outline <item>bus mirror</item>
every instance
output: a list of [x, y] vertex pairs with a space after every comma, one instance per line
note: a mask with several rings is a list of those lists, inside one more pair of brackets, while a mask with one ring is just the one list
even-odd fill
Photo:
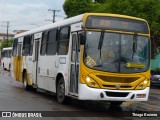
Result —
[[80, 33], [79, 36], [80, 40], [80, 44], [83, 45], [85, 45], [86, 42], [85, 35], [84, 33]]

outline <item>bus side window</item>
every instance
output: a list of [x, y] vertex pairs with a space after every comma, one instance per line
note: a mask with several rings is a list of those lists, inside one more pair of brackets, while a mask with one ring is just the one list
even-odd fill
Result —
[[17, 51], [18, 39], [14, 39], [13, 46], [12, 56], [16, 56], [17, 55]]
[[45, 55], [46, 53], [46, 48], [47, 38], [48, 32], [46, 31], [47, 32], [43, 32], [42, 36], [41, 47], [40, 53], [41, 55]]
[[4, 51], [1, 52], [1, 57], [4, 57]]
[[29, 55], [29, 52], [30, 48], [29, 50], [31, 42], [30, 40], [30, 36], [26, 36], [24, 37], [23, 46], [23, 55], [27, 55], [25, 56]]
[[64, 27], [63, 26], [60, 30], [59, 39], [58, 43], [59, 41], [58, 46], [58, 54], [61, 55], [66, 55], [68, 52], [69, 43], [70, 31], [70, 27], [68, 26]]
[[4, 52], [3, 55], [4, 53], [3, 57], [6, 57], [6, 51], [4, 49]]
[[52, 30], [48, 32], [48, 38], [47, 42], [46, 55], [55, 55], [57, 51], [57, 29], [53, 30]]
[[31, 40], [30, 45], [29, 50], [30, 48], [29, 52], [30, 50], [29, 55], [31, 56], [33, 52], [33, 48], [34, 40], [34, 36], [32, 34], [30, 37], [30, 42]]
[[9, 51], [7, 49], [6, 54], [7, 59], [9, 56]]
[[9, 58], [11, 58], [11, 56], [12, 50], [9, 50]]

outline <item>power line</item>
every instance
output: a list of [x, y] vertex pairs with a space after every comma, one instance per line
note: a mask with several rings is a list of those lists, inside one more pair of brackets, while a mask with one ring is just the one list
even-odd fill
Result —
[[37, 18], [41, 18], [47, 16], [46, 14], [44, 15], [40, 15], [29, 18], [16, 20], [9, 21], [12, 22], [19, 22], [30, 21], [37, 20]]

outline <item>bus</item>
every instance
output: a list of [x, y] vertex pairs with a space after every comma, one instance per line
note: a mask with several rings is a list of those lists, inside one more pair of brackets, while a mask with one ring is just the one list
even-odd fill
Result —
[[70, 98], [81, 100], [105, 101], [115, 105], [120, 105], [126, 101], [147, 101], [150, 87], [150, 30], [146, 20], [134, 17], [116, 14], [98, 13], [86, 13], [73, 17], [54, 23], [19, 34], [14, 37], [12, 57], [13, 65], [12, 75], [16, 81], [22, 83], [25, 89], [32, 87], [36, 89], [40, 88], [51, 92], [56, 93], [57, 101], [60, 103], [65, 103]]
[[3, 69], [8, 70], [10, 70], [11, 66], [11, 59], [12, 51], [12, 47], [6, 47], [8, 48], [3, 48], [2, 52], [2, 56], [1, 65], [3, 68]]

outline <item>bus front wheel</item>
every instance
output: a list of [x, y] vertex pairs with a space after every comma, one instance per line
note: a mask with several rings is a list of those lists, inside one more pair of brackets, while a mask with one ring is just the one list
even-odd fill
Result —
[[60, 78], [59, 82], [58, 80], [57, 89], [57, 101], [62, 104], [66, 103], [65, 89], [65, 87], [64, 78]]

